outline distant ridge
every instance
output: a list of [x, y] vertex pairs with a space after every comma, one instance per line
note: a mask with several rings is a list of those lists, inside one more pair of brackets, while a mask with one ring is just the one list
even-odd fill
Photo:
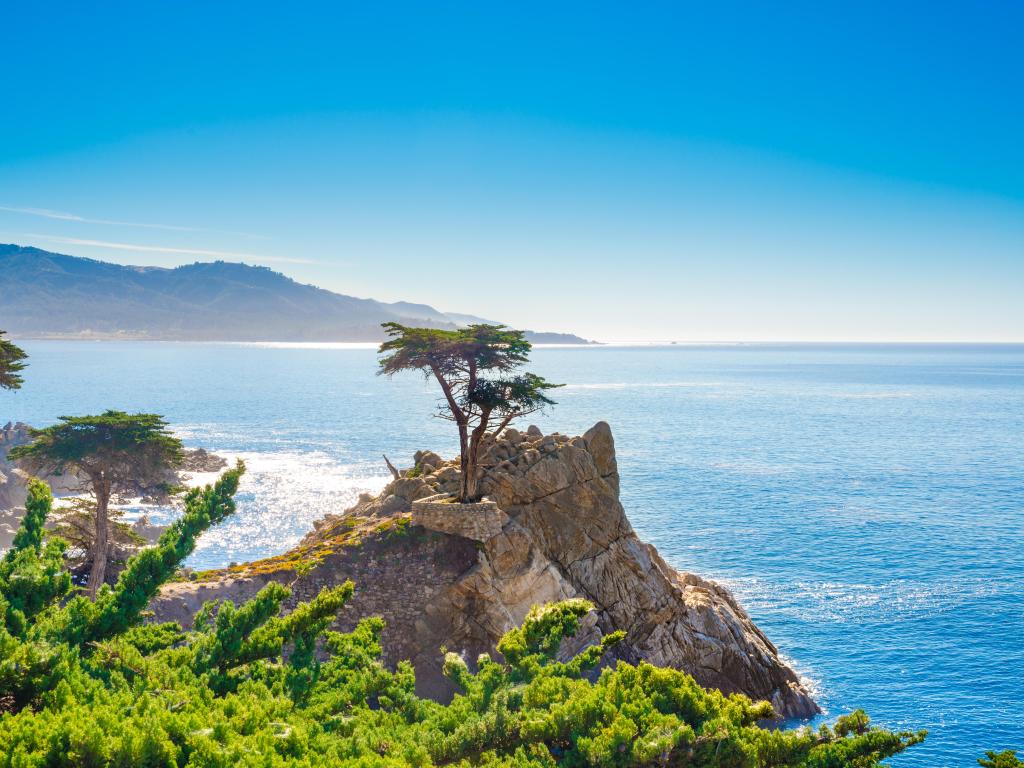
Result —
[[[37, 248], [0, 244], [0, 329], [20, 338], [102, 338], [219, 341], [280, 341], [315, 342], [376, 341], [382, 339], [381, 322], [394, 321], [447, 329], [483, 320], [470, 315], [444, 313], [427, 305], [404, 302], [388, 303], [352, 297], [297, 282], [268, 268], [220, 261], [185, 265], [173, 268], [127, 266], [45, 251]], [[592, 343], [572, 334], [527, 332], [533, 343]]]

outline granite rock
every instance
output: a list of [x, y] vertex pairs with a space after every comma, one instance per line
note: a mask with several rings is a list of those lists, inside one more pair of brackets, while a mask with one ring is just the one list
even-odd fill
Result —
[[488, 446], [482, 490], [507, 516], [503, 526], [483, 542], [410, 524], [408, 507], [430, 493], [451, 493], [459, 487], [457, 462], [423, 463], [424, 452], [417, 456], [421, 476], [394, 480], [378, 497], [363, 496], [354, 508], [321, 521], [284, 563], [306, 553], [317, 553], [318, 566], [305, 576], [271, 567], [273, 559], [204, 577], [202, 584], [171, 584], [153, 604], [157, 620], [188, 620], [204, 599], [225, 596], [244, 601], [273, 578], [293, 585], [291, 604], [312, 597], [321, 587], [353, 578], [357, 594], [338, 618], [338, 629], [351, 628], [362, 615], [381, 615], [388, 622], [382, 641], [387, 664], [408, 658], [415, 663], [419, 693], [444, 700], [453, 690], [440, 673], [441, 645], [472, 660], [480, 653], [492, 653], [500, 635], [521, 622], [532, 605], [574, 597], [588, 598], [597, 607], [562, 653], [567, 656], [596, 641], [601, 634], [624, 629], [627, 638], [604, 660], [646, 661], [687, 671], [702, 685], [771, 702], [780, 717], [808, 717], [819, 711], [804, 685], [726, 588], [699, 576], [675, 570], [635, 534], [621, 505], [614, 439], [610, 427], [602, 421], [581, 436], [544, 435], [533, 426], [524, 433], [511, 430]]

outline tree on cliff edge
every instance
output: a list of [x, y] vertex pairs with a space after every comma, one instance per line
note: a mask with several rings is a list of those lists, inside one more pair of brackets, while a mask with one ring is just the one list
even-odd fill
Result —
[[110, 550], [108, 507], [112, 497], [140, 486], [154, 486], [164, 483], [167, 473], [180, 465], [183, 457], [181, 442], [167, 431], [166, 421], [156, 414], [131, 414], [109, 410], [98, 416], [61, 417], [56, 425], [31, 431], [33, 443], [13, 448], [8, 454], [10, 458], [22, 461], [36, 474], [71, 474], [83, 477], [85, 486], [95, 498], [95, 523], [88, 588], [90, 596], [94, 597], [104, 582]]
[[444, 395], [438, 416], [456, 422], [459, 431], [461, 480], [459, 501], [471, 502], [479, 499], [480, 453], [487, 440], [502, 431], [517, 417], [535, 412], [555, 402], [547, 397], [546, 392], [561, 385], [552, 384], [532, 373], [512, 373], [527, 362], [531, 346], [522, 332], [499, 325], [476, 324], [458, 330], [444, 330], [408, 327], [391, 322], [382, 324], [390, 339], [381, 344], [378, 374], [389, 375], [402, 371], [417, 370], [436, 379]]
[[23, 378], [17, 374], [27, 366], [22, 361], [27, 358], [26, 352], [8, 340], [3, 338], [6, 332], [0, 330], [0, 388], [11, 390], [19, 389], [23, 382]]

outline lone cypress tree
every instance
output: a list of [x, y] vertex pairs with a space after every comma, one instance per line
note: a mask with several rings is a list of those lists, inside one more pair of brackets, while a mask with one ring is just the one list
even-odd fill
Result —
[[98, 416], [62, 417], [56, 425], [31, 431], [33, 442], [13, 448], [8, 454], [10, 458], [22, 461], [36, 474], [72, 474], [84, 477], [86, 487], [95, 498], [95, 532], [91, 554], [91, 567], [88, 585], [89, 595], [94, 597], [105, 579], [107, 562], [110, 552], [108, 507], [112, 496], [140, 486], [163, 485], [168, 472], [179, 466], [183, 458], [181, 442], [167, 431], [166, 421], [156, 414], [131, 414], [109, 410]]
[[11, 390], [19, 389], [23, 382], [23, 378], [17, 374], [27, 366], [22, 361], [27, 358], [26, 352], [8, 340], [3, 338], [6, 332], [0, 330], [0, 388]]
[[535, 412], [555, 402], [547, 397], [546, 391], [559, 387], [532, 373], [512, 373], [527, 362], [532, 347], [522, 332], [499, 325], [477, 324], [454, 330], [407, 327], [391, 321], [382, 325], [390, 339], [381, 344], [378, 374], [389, 375], [402, 371], [417, 370], [436, 379], [444, 395], [438, 415], [456, 423], [459, 431], [461, 480], [459, 501], [471, 502], [479, 499], [480, 453], [487, 440], [503, 431], [515, 418]]

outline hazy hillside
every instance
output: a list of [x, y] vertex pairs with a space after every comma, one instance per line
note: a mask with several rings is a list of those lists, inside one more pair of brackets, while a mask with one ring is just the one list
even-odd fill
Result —
[[[380, 323], [391, 320], [448, 328], [474, 319], [470, 315], [447, 315], [427, 305], [401, 302], [391, 304], [347, 296], [297, 282], [267, 268], [227, 262], [198, 263], [172, 268], [125, 266], [14, 245], [0, 245], [0, 328], [20, 337], [63, 336], [148, 338], [182, 340], [361, 341], [381, 339]], [[554, 343], [581, 343], [585, 340], [567, 334], [532, 334], [534, 341]]]

